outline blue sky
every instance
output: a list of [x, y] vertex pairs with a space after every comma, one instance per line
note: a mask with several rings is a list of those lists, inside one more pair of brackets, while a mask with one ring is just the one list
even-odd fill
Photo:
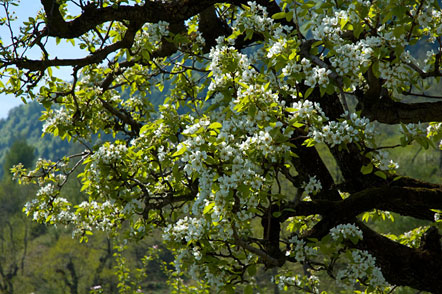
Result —
[[[16, 12], [16, 16], [18, 17], [17, 24], [33, 14], [34, 14], [39, 10], [41, 6], [40, 1], [23, 0], [18, 7], [14, 8]], [[20, 98], [16, 98], [15, 96], [11, 95], [6, 95], [0, 94], [0, 118], [6, 118], [8, 113], [10, 109], [19, 105], [23, 103]], [[9, 33], [5, 27], [0, 28], [0, 29], [0, 36], [6, 43], [9, 35]], [[3, 7], [0, 7], [0, 17], [4, 18], [5, 14]]]
[[2, 118], [6, 118], [9, 111], [11, 109], [23, 103], [20, 99], [16, 99], [15, 97], [6, 96], [4, 95], [0, 95], [0, 119]]
[[[18, 7], [13, 7], [16, 14], [17, 20], [13, 30], [17, 30], [19, 25], [30, 16], [34, 15], [42, 8], [40, 1], [34, 0], [21, 0], [21, 1]], [[22, 100], [12, 95], [8, 95], [0, 94], [0, 119], [6, 118], [10, 109], [22, 104], [23, 104]], [[69, 58], [80, 57], [79, 50], [64, 42], [61, 42], [62, 46], [58, 47], [48, 42], [49, 53], [55, 56], [61, 56], [58, 58], [63, 58], [62, 55], [69, 54]], [[69, 67], [59, 70], [53, 70], [54, 74], [59, 74], [61, 78], [68, 80], [70, 79], [69, 73], [70, 73]], [[9, 37], [9, 32], [6, 27], [0, 27], [0, 38], [7, 44]], [[3, 7], [0, 7], [0, 18], [4, 18], [5, 14]], [[30, 58], [39, 58], [40, 53], [32, 54], [31, 51]]]

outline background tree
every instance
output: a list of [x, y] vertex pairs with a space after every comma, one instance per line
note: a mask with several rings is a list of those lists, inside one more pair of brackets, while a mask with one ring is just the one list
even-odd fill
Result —
[[11, 146], [8, 152], [6, 153], [3, 164], [4, 174], [6, 177], [10, 177], [10, 169], [14, 166], [20, 163], [26, 168], [32, 168], [35, 158], [35, 150], [32, 146], [28, 145], [26, 139], [17, 139]]
[[15, 293], [14, 282], [20, 274], [22, 276], [25, 268], [25, 261], [28, 251], [29, 232], [31, 227], [30, 221], [17, 212], [21, 210], [26, 201], [30, 195], [35, 193], [35, 189], [28, 187], [20, 187], [11, 181], [10, 168], [17, 164], [21, 163], [28, 168], [31, 168], [35, 159], [34, 148], [28, 145], [25, 139], [21, 139], [14, 142], [6, 154], [3, 167], [4, 171], [4, 175], [0, 187], [0, 242], [1, 246], [0, 263], [0, 293]]
[[[391, 291], [402, 285], [439, 294], [442, 275], [442, 253], [438, 228], [442, 205], [442, 187], [438, 178], [434, 184], [396, 174], [397, 164], [388, 158], [388, 150], [419, 143], [424, 149], [442, 148], [442, 97], [428, 93], [427, 88], [438, 84], [442, 51], [442, 12], [438, 1], [405, 0], [401, 1], [264, 1], [248, 2], [239, 0], [133, 1], [104, 1], [96, 2], [41, 0], [43, 11], [24, 23], [19, 33], [11, 29], [10, 41], [3, 41], [0, 61], [3, 74], [8, 80], [1, 91], [32, 98], [43, 105], [44, 132], [83, 143], [87, 150], [64, 157], [60, 161], [38, 160], [34, 170], [15, 167], [15, 174], [23, 183], [36, 182], [41, 186], [34, 200], [26, 204], [25, 211], [41, 222], [72, 225], [76, 234], [85, 242], [93, 229], [122, 233], [128, 240], [140, 240], [156, 229], [162, 230], [165, 243], [174, 252], [176, 269], [225, 291], [233, 291], [245, 283], [244, 291], [252, 292], [259, 267], [279, 269], [274, 281], [283, 289], [290, 286], [309, 292], [319, 292], [321, 272], [336, 280], [338, 287], [357, 287], [375, 291]], [[424, 221], [409, 233], [383, 234], [380, 229], [366, 222], [377, 216], [386, 219], [392, 212]], [[85, 169], [80, 176], [88, 200], [76, 202], [61, 195], [67, 178], [79, 165]], [[85, 57], [51, 56], [48, 39], [71, 42], [86, 52]], [[390, 145], [379, 144], [378, 133], [385, 130], [380, 124], [397, 125], [401, 132], [401, 139]], [[52, 67], [72, 66], [72, 82], [65, 82], [53, 74]], [[162, 92], [169, 85], [161, 105], [155, 107], [149, 99], [154, 88]], [[429, 48], [424, 60], [408, 51], [424, 44]], [[3, 24], [11, 26], [10, 7], [12, 0], [2, 4], [6, 12]], [[103, 134], [113, 134], [113, 139], [90, 143], [91, 136]], [[26, 55], [30, 48], [41, 50], [42, 58], [37, 60]], [[327, 164], [320, 152], [331, 154], [333, 161]], [[68, 12], [75, 6], [80, 12], [75, 16]]]
[[[61, 157], [69, 151], [71, 144], [66, 141], [59, 140], [59, 138], [51, 136], [42, 136], [42, 131], [43, 122], [39, 120], [44, 107], [37, 102], [30, 102], [10, 110], [8, 118], [0, 120], [0, 162], [3, 168], [0, 171], [0, 175], [10, 174], [9, 170], [5, 171], [6, 166], [12, 167], [12, 165], [5, 164], [5, 157], [14, 143], [19, 144], [17, 141], [26, 140], [27, 148], [30, 146], [35, 149], [32, 153], [36, 158], [40, 157], [45, 158], [57, 158]], [[30, 168], [32, 165], [24, 165]], [[16, 164], [17, 161], [11, 163]]]

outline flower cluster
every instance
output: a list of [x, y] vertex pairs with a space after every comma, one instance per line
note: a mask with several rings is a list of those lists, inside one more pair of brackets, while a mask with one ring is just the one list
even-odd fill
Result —
[[186, 216], [179, 220], [174, 224], [169, 225], [163, 232], [163, 238], [166, 240], [185, 240], [186, 242], [199, 240], [204, 233], [207, 229], [204, 220], [201, 218], [194, 218]]
[[283, 77], [286, 77], [301, 73], [301, 72], [303, 68], [301, 63], [297, 62], [293, 59], [287, 62], [281, 73]]
[[367, 284], [375, 288], [380, 287], [384, 287], [388, 285], [379, 267], [377, 267], [375, 261], [377, 260], [373, 256], [366, 251], [354, 250], [351, 254], [347, 268], [338, 271], [336, 278], [336, 282], [340, 285], [346, 288], [351, 288], [358, 283], [359, 280], [368, 279]]
[[250, 66], [250, 62], [247, 55], [239, 53], [234, 47], [229, 47], [221, 43], [211, 49], [209, 56], [211, 60], [209, 68], [213, 75], [211, 84], [208, 86], [209, 91], [214, 91], [225, 86], [236, 77], [241, 77], [244, 82], [253, 81], [253, 76], [256, 75], [256, 71]]
[[314, 13], [312, 19], [316, 20], [312, 23], [312, 33], [315, 39], [322, 40], [329, 40], [335, 43], [342, 43], [343, 40], [340, 36], [342, 32], [340, 23], [348, 20], [349, 16], [347, 11], [343, 10], [334, 11], [334, 13], [332, 16], [324, 15], [319, 15]]
[[50, 110], [52, 111], [47, 112], [47, 116], [43, 125], [42, 130], [43, 133], [50, 133], [55, 128], [66, 127], [70, 125], [71, 123], [71, 117], [69, 113], [67, 112], [65, 108], [62, 107], [54, 111]]
[[[55, 195], [52, 195], [52, 198], [49, 203], [44, 198], [48, 196], [55, 193], [55, 189], [48, 184], [46, 187], [45, 191], [39, 191], [39, 195], [40, 199], [34, 199], [31, 201], [26, 203], [24, 207], [24, 212], [28, 215], [32, 215], [34, 220], [43, 223], [49, 223], [70, 224], [74, 222], [77, 218], [75, 214], [71, 210], [72, 204], [66, 199], [62, 197], [55, 197]], [[45, 195], [42, 193], [48, 193]], [[58, 190], [56, 192], [58, 195]]]
[[342, 240], [352, 239], [361, 240], [363, 239], [363, 235], [361, 230], [354, 224], [340, 224], [330, 230], [330, 234], [333, 240], [337, 241]]
[[[304, 82], [305, 85], [310, 87], [314, 87], [318, 85], [322, 87], [327, 87], [328, 83], [329, 85], [329, 80], [328, 76], [331, 74], [331, 70], [319, 67], [320, 66], [316, 66], [312, 68], [311, 67], [311, 71], [308, 67], [305, 71], [306, 73], [306, 78]], [[300, 62], [302, 63], [305, 59], [304, 59]]]
[[161, 38], [168, 35], [169, 33], [168, 29], [169, 25], [169, 23], [165, 21], [160, 21], [158, 22], [149, 24], [145, 33], [148, 39], [151, 44], [155, 44], [161, 41]]
[[266, 8], [260, 5], [253, 1], [250, 1], [246, 3], [250, 8], [247, 10], [243, 10], [238, 16], [234, 27], [239, 27], [245, 30], [249, 30], [257, 32], [264, 32], [268, 30], [273, 26], [274, 22], [272, 18], [268, 14]]
[[380, 62], [379, 67], [380, 77], [385, 80], [384, 86], [389, 89], [395, 94], [399, 94], [399, 90], [401, 85], [403, 85], [408, 82], [411, 82], [418, 79], [417, 73], [416, 73], [409, 68], [408, 65], [402, 63], [398, 63]]
[[[187, 151], [182, 155], [181, 160], [185, 164], [184, 171], [189, 175], [198, 173], [200, 190], [191, 211], [196, 215], [200, 215], [206, 205], [214, 201], [215, 204], [211, 213], [214, 220], [220, 219], [223, 210], [230, 205], [226, 199], [230, 192], [245, 184], [258, 191], [266, 180], [261, 176], [262, 170], [247, 154], [252, 150], [260, 150], [264, 156], [271, 158], [281, 152], [281, 148], [277, 146], [272, 150], [273, 137], [265, 130], [259, 130], [255, 123], [246, 116], [232, 115], [230, 119], [226, 119], [221, 123], [212, 123], [207, 119], [199, 119], [187, 127], [183, 132], [188, 137], [183, 143]], [[230, 172], [221, 173], [208, 167], [208, 161], [213, 160], [208, 151], [218, 154], [220, 159], [230, 166]], [[257, 198], [249, 196], [248, 200], [241, 198], [242, 203], [251, 206], [257, 206]], [[213, 132], [214, 137], [206, 138], [207, 131], [217, 129], [217, 132]], [[243, 136], [232, 137], [231, 133], [244, 134]], [[239, 213], [238, 217], [242, 218], [246, 216]], [[218, 178], [214, 183], [213, 178]]]
[[420, 123], [416, 124], [412, 123], [410, 123], [406, 125], [402, 124], [400, 129], [401, 133], [405, 136], [406, 140], [406, 142], [410, 143], [411, 142], [415, 139], [420, 138], [426, 139], [427, 135], [427, 131], [424, 125]]
[[304, 188], [304, 193], [308, 195], [314, 195], [319, 192], [322, 188], [321, 182], [317, 179], [316, 180], [316, 176], [312, 176], [314, 177], [310, 177], [309, 182], [307, 183], [304, 182], [302, 186], [303, 190]]
[[438, 123], [430, 123], [426, 130], [427, 136], [428, 137], [433, 137], [437, 135], [442, 133], [442, 123], [440, 122]]
[[127, 149], [126, 145], [122, 144], [103, 144], [92, 156], [93, 160], [99, 162], [101, 162], [105, 164], [110, 164], [119, 161], [124, 155], [127, 151]]
[[305, 241], [300, 239], [295, 235], [289, 239], [290, 246], [290, 250], [286, 251], [286, 256], [294, 257], [297, 262], [303, 262], [307, 259], [314, 257], [318, 254], [316, 249], [310, 246], [306, 245]]
[[279, 290], [283, 291], [287, 291], [289, 287], [295, 287], [299, 289], [309, 289], [309, 293], [320, 294], [319, 287], [319, 280], [317, 276], [311, 274], [307, 276], [305, 275], [293, 274], [295, 275], [277, 275], [274, 279], [272, 276], [272, 280], [278, 285]]
[[[422, 237], [425, 233], [429, 227], [423, 226], [412, 229], [398, 236], [398, 238], [397, 242], [399, 242], [402, 244], [412, 248], [417, 248], [420, 246], [420, 242], [422, 238]], [[437, 212], [435, 215], [435, 220], [437, 223], [436, 217]]]
[[[180, 249], [175, 256], [174, 264], [176, 270], [178, 274], [185, 270], [194, 280], [202, 279], [213, 287], [218, 290], [224, 285], [224, 280], [226, 276], [225, 272], [222, 269], [222, 267], [218, 267], [215, 269], [203, 263], [197, 263], [202, 258], [201, 255], [200, 248], [197, 246], [190, 250]], [[196, 260], [196, 263], [192, 262]]]
[[[422, 29], [423, 34], [429, 36], [429, 42], [434, 42], [437, 36], [440, 36], [442, 33], [442, 13], [440, 10], [436, 9], [431, 5], [426, 5], [423, 10], [422, 8], [417, 16], [417, 21], [419, 25]], [[415, 7], [411, 11], [412, 16], [416, 16], [417, 11]]]
[[367, 118], [361, 118], [355, 113], [348, 114], [347, 112], [342, 115], [344, 119], [340, 121], [331, 121], [326, 125], [322, 126], [321, 128], [313, 127], [309, 134], [316, 142], [329, 144], [331, 147], [345, 143], [346, 144], [354, 142], [367, 141], [372, 140], [375, 134], [374, 127]]
[[40, 187], [40, 188], [37, 192], [37, 197], [42, 197], [43, 195], [48, 196], [53, 196], [57, 194], [58, 193], [58, 189], [51, 183], [49, 183], [44, 186]]
[[286, 45], [286, 41], [285, 39], [281, 39], [276, 42], [275, 41], [269, 50], [267, 54], [267, 58], [271, 58], [281, 53], [284, 49]]
[[397, 169], [399, 168], [399, 164], [390, 159], [389, 156], [388, 152], [384, 150], [379, 150], [375, 152], [374, 151], [372, 161], [376, 167], [380, 169], [381, 170], [388, 170], [392, 171]]
[[314, 87], [318, 85], [322, 87], [326, 87], [329, 83], [329, 75], [331, 74], [331, 70], [316, 66], [313, 67], [310, 61], [306, 58], [302, 58], [299, 63], [294, 60], [296, 59], [289, 60], [285, 66], [282, 70], [282, 76], [285, 77], [296, 75], [302, 72], [304, 76], [305, 74], [304, 84], [310, 87]]
[[[442, 138], [442, 123], [438, 123], [434, 122], [432, 123], [430, 123], [426, 130], [427, 134], [427, 137], [430, 139], [437, 140], [437, 138]], [[438, 145], [439, 149], [441, 149], [442, 151], [442, 141], [441, 139]]]
[[336, 54], [330, 58], [331, 65], [333, 66], [337, 74], [341, 76], [345, 76], [349, 78], [350, 83], [347, 87], [354, 89], [354, 87], [362, 84], [363, 78], [361, 69], [368, 66], [370, 62], [373, 52], [372, 46], [376, 45], [371, 38], [367, 40], [362, 40], [355, 44], [345, 44], [335, 47]]
[[74, 224], [76, 228], [73, 232], [73, 236], [74, 235], [82, 234], [86, 229], [90, 231], [94, 229], [98, 229], [104, 231], [111, 231], [115, 227], [118, 216], [121, 212], [117, 205], [116, 205], [110, 201], [101, 202], [93, 201], [84, 201], [78, 205], [75, 213]]
[[321, 123], [324, 121], [328, 120], [328, 119], [323, 111], [320, 106], [319, 103], [315, 102], [314, 103], [308, 100], [300, 101], [293, 103], [290, 109], [286, 109], [293, 114], [289, 118], [291, 120], [295, 119], [312, 123], [316, 122]]

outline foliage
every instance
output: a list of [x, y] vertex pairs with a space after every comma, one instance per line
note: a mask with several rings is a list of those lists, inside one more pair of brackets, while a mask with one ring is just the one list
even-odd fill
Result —
[[34, 148], [27, 144], [26, 140], [21, 139], [16, 141], [11, 145], [10, 150], [6, 153], [3, 166], [5, 176], [10, 174], [9, 170], [14, 166], [20, 163], [27, 168], [31, 168], [35, 159]]
[[[171, 284], [178, 288], [180, 273], [188, 274], [202, 291], [207, 291], [207, 285], [219, 291], [252, 293], [258, 284], [256, 278], [261, 269], [278, 268], [272, 279], [281, 290], [292, 288], [319, 294], [327, 277], [337, 281], [336, 291], [351, 289], [369, 292], [390, 293], [398, 286], [408, 286], [419, 290], [438, 291], [441, 277], [442, 251], [437, 228], [440, 222], [442, 186], [436, 177], [434, 185], [399, 174], [397, 163], [390, 159], [388, 150], [405, 150], [415, 143], [425, 149], [442, 149], [442, 97], [427, 93], [427, 88], [438, 84], [442, 51], [442, 12], [438, 1], [411, 0], [393, 1], [338, 0], [334, 1], [196, 1], [120, 1], [106, 0], [98, 2], [41, 0], [44, 11], [29, 19], [18, 34], [2, 45], [0, 64], [3, 76], [9, 77], [0, 90], [33, 99], [45, 107], [42, 116], [44, 133], [81, 143], [85, 149], [57, 160], [38, 159], [33, 170], [18, 164], [12, 171], [22, 184], [39, 184], [36, 197], [25, 205], [25, 213], [41, 223], [72, 226], [74, 235], [87, 242], [97, 229], [136, 243], [160, 229], [165, 244], [174, 254], [175, 271]], [[368, 220], [388, 221], [392, 212], [425, 221], [407, 233], [384, 236], [378, 227], [364, 224]], [[87, 52], [83, 58], [53, 57], [46, 46], [46, 38], [70, 42]], [[125, 266], [127, 259], [117, 250], [118, 289], [124, 293], [142, 290]], [[78, 174], [85, 197], [69, 198], [64, 192], [67, 180]], [[379, 123], [396, 126], [401, 135], [386, 146], [378, 139], [385, 130]], [[65, 82], [51, 70], [57, 66], [72, 66], [73, 81]], [[430, 49], [422, 60], [408, 50], [428, 43]], [[31, 47], [42, 49], [42, 59], [34, 60], [25, 55]], [[74, 18], [69, 12], [74, 4], [80, 7], [80, 15]], [[334, 159], [327, 159], [318, 152], [320, 148]], [[13, 0], [2, 3], [7, 13]], [[12, 20], [8, 13], [3, 20], [6, 26]], [[164, 94], [159, 100], [155, 90]]]

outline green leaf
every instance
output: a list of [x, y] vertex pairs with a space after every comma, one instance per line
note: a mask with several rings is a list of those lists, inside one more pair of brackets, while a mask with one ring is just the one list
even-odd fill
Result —
[[253, 294], [253, 288], [249, 283], [244, 289], [244, 294]]
[[306, 124], [304, 124], [300, 122], [296, 122], [298, 121], [295, 122], [291, 125], [296, 128], [300, 128], [304, 126]]
[[236, 293], [235, 292], [235, 291], [232, 285], [228, 284], [224, 286], [224, 289], [225, 293], [232, 294]]
[[371, 69], [373, 74], [376, 78], [379, 78], [380, 77], [379, 64], [379, 60], [375, 61], [372, 65]]
[[289, 56], [289, 60], [293, 60], [296, 56], [297, 55], [297, 51], [294, 49], [292, 49], [291, 54]]
[[305, 22], [301, 27], [300, 29], [303, 34], [305, 34], [312, 25], [312, 23], [310, 22]]
[[222, 127], [222, 124], [218, 122], [214, 122], [210, 124], [208, 128], [211, 129], [218, 129]]
[[316, 4], [315, 2], [310, 2], [309, 0], [309, 2], [302, 4], [302, 8], [307, 9], [313, 8]]
[[429, 143], [428, 139], [424, 137], [419, 136], [415, 138], [416, 142], [419, 143], [426, 151], [429, 147]]
[[286, 13], [284, 12], [279, 12], [272, 15], [273, 20], [274, 19], [282, 19], [286, 17]]
[[290, 12], [287, 12], [285, 17], [287, 22], [291, 22], [293, 18], [293, 11], [288, 11]]
[[339, 21], [341, 30], [344, 28], [348, 21], [348, 18], [340, 18], [340, 19]]
[[203, 211], [203, 214], [207, 214], [213, 212], [213, 207], [215, 206], [215, 202], [211, 202], [207, 205], [206, 205]]
[[251, 104], [250, 105], [248, 109], [248, 115], [252, 117], [252, 118], [255, 117], [257, 109], [255, 104], [253, 103]]
[[143, 56], [144, 61], [149, 61], [150, 59], [150, 55], [148, 51], [146, 50], [142, 50], [141, 52], [142, 58]]
[[308, 98], [312, 92], [313, 92], [314, 88], [309, 88], [305, 91], [304, 98], [304, 99]]
[[387, 12], [385, 14], [383, 19], [382, 20], [382, 24], [385, 24], [386, 22], [391, 20], [393, 15], [393, 10], [387, 10]]
[[349, 238], [351, 242], [355, 245], [358, 243], [359, 239], [358, 237], [353, 236]]
[[364, 28], [361, 24], [358, 23], [353, 26], [353, 34], [355, 38], [359, 38], [360, 34], [363, 32]]
[[363, 213], [362, 217], [362, 221], [367, 222], [370, 220], [371, 213], [370, 212], [367, 212]]
[[402, 147], [404, 147], [408, 145], [407, 139], [405, 137], [401, 137], [400, 139], [400, 143]]
[[147, 125], [143, 125], [140, 130], [140, 135], [144, 134], [150, 127], [150, 125], [146, 124]]
[[282, 215], [282, 213], [278, 211], [272, 213], [273, 217], [278, 218]]
[[387, 176], [385, 172], [383, 171], [378, 170], [378, 172], [377, 170], [374, 174], [381, 178], [385, 180], [387, 180]]
[[303, 145], [306, 145], [307, 147], [311, 147], [315, 145], [316, 142], [315, 141], [313, 138], [308, 138], [310, 139], [306, 139], [303, 143]]
[[253, 30], [248, 29], [247, 31], [246, 29], [246, 36], [244, 40], [251, 40], [253, 36]]
[[251, 265], [247, 268], [248, 274], [252, 277], [254, 277], [257, 271], [256, 270], [256, 266], [257, 265], [253, 264]]
[[182, 155], [187, 149], [186, 145], [182, 144], [180, 144], [179, 147], [180, 147], [176, 152], [172, 154], [172, 157], [176, 157]]
[[373, 164], [371, 163], [367, 164], [369, 165], [365, 165], [361, 167], [361, 173], [365, 175], [372, 173], [373, 169]]

